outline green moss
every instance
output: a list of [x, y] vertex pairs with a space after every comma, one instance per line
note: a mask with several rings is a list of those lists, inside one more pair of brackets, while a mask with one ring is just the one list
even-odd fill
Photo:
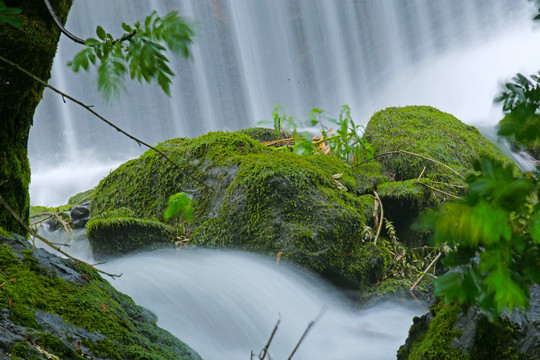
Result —
[[251, 128], [239, 130], [235, 132], [239, 134], [244, 134], [257, 141], [262, 142], [266, 142], [278, 140], [282, 139], [284, 134], [274, 129], [265, 128], [259, 127], [253, 127]]
[[390, 177], [386, 174], [387, 172], [379, 162], [371, 161], [358, 166], [353, 168], [353, 175], [356, 181], [356, 186], [360, 194], [372, 193], [373, 190], [377, 188], [378, 185], [390, 181]]
[[109, 217], [90, 220], [87, 226], [87, 237], [91, 244], [94, 255], [98, 257], [102, 257], [122, 255], [137, 249], [148, 249], [172, 245], [176, 233], [175, 229], [156, 220], [142, 219], [123, 217]]
[[[0, 81], [0, 112], [2, 116], [2, 130], [0, 136], [0, 192], [6, 201], [25, 222], [28, 220], [30, 203], [28, 189], [30, 178], [30, 166], [28, 161], [27, 148], [29, 130], [32, 123], [35, 108], [41, 99], [44, 87], [20, 71], [16, 71], [4, 63], [0, 65], [2, 72], [2, 81]], [[13, 61], [38, 77], [46, 81], [50, 78], [50, 71], [58, 43], [60, 32], [47, 10], [39, 0], [30, 0], [6, 5], [15, 6], [22, 9], [21, 17], [23, 21], [22, 26], [18, 29], [5, 23], [0, 24], [0, 52], [2, 56]], [[26, 231], [2, 205], [0, 209], [0, 226], [11, 232], [26, 235]], [[55, 0], [51, 3], [61, 22], [65, 22], [72, 3], [72, 0]]]
[[[451, 167], [463, 175], [471, 172], [474, 159], [484, 156], [497, 158], [511, 165], [512, 161], [505, 157], [498, 148], [482, 136], [476, 128], [466, 125], [451, 115], [428, 106], [409, 106], [401, 108], [388, 108], [374, 114], [366, 127], [365, 134], [366, 140], [372, 144], [377, 154], [392, 151], [403, 150], [415, 153], [438, 161]], [[396, 180], [405, 180], [418, 178], [425, 166], [424, 176], [432, 180], [456, 184], [463, 183], [461, 179], [447, 169], [430, 161], [406, 154], [395, 154], [376, 158], [389, 171], [393, 172]]]
[[81, 192], [69, 198], [68, 203], [68, 205], [76, 205], [83, 202], [84, 201], [91, 200], [93, 196], [94, 192], [94, 189], [90, 189], [83, 192]]
[[3, 237], [7, 238], [11, 238], [11, 237], [10, 233], [5, 230], [5, 229], [0, 226], [0, 236]]
[[412, 319], [414, 323], [409, 332], [409, 337], [406, 344], [398, 350], [398, 360], [468, 360], [471, 358], [452, 346], [452, 340], [462, 335], [461, 332], [454, 328], [462, 309], [459, 304], [447, 304], [440, 302], [429, 311], [436, 315], [427, 328], [425, 321], [425, 317]]
[[[66, 264], [88, 275], [84, 285], [67, 282], [52, 274], [35, 270], [31, 253], [27, 251], [23, 253], [23, 261], [19, 260], [10, 247], [0, 241], [0, 270], [15, 280], [7, 281], [0, 289], [0, 307], [7, 309], [10, 314], [10, 319], [16, 323], [30, 328], [34, 333], [33, 340], [39, 345], [43, 345], [46, 350], [64, 359], [83, 359], [75, 351], [79, 340], [92, 350], [99, 349], [98, 355], [103, 358], [116, 359], [181, 359], [198, 358], [188, 347], [171, 346], [175, 338], [155, 325], [155, 318], [144, 320], [143, 310], [135, 305], [130, 298], [116, 291], [93, 270], [83, 265], [76, 265], [66, 260]], [[42, 330], [36, 323], [34, 314], [36, 310], [57, 314], [73, 326], [82, 328], [107, 338], [96, 342], [90, 338], [76, 339], [70, 343]], [[12, 345], [10, 352], [25, 359], [31, 359], [33, 351], [29, 345], [23, 342]], [[147, 358], [139, 355], [146, 353]]]
[[479, 321], [477, 327], [474, 342], [474, 346], [471, 355], [471, 360], [480, 360], [484, 359], [499, 360], [533, 360], [534, 358], [531, 354], [527, 354], [517, 351], [514, 344], [524, 335], [514, 328], [507, 319], [501, 319], [491, 322], [487, 317], [483, 316]]

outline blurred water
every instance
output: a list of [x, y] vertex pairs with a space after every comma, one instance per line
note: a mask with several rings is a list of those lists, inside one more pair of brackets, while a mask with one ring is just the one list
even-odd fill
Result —
[[109, 272], [124, 274], [111, 282], [117, 289], [129, 295], [139, 304], [153, 311], [158, 317], [158, 325], [166, 329], [198, 351], [205, 360], [228, 360], [249, 359], [250, 351], [258, 354], [266, 343], [277, 320], [282, 319], [269, 351], [272, 359], [286, 359], [291, 353], [310, 321], [315, 320], [324, 307], [325, 311], [294, 356], [294, 360], [310, 360], [395, 359], [397, 350], [405, 341], [413, 317], [426, 311], [417, 304], [388, 302], [359, 311], [335, 289], [312, 274], [306, 274], [282, 264], [276, 265], [275, 260], [240, 252], [200, 250], [176, 252], [172, 250], [131, 255], [109, 261], [101, 267]]

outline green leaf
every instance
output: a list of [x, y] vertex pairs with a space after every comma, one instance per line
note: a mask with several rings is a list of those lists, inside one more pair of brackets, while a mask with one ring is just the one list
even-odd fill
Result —
[[104, 29], [100, 26], [98, 25], [96, 28], [96, 33], [99, 39], [103, 41], [106, 39], [106, 33]]
[[177, 217], [183, 215], [187, 222], [192, 222], [194, 209], [193, 208], [193, 204], [191, 198], [186, 194], [182, 192], [170, 196], [167, 208], [164, 213], [163, 216], [165, 220], [169, 220], [170, 218]]

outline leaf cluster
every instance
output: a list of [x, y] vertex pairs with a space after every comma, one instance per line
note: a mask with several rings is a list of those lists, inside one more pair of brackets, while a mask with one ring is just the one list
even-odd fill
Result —
[[154, 10], [145, 20], [144, 23], [136, 22], [133, 26], [123, 23], [122, 28], [126, 33], [120, 39], [115, 39], [100, 26], [97, 26], [96, 31], [97, 38], [90, 38], [85, 41], [86, 48], [77, 54], [68, 64], [76, 73], [82, 69], [88, 71], [91, 64], [98, 66], [98, 90], [102, 92], [106, 98], [119, 95], [126, 88], [124, 80], [127, 74], [133, 79], [147, 82], [156, 81], [161, 88], [166, 94], [170, 96], [171, 77], [175, 75], [169, 66], [169, 60], [164, 53], [168, 50], [175, 54], [179, 54], [186, 58], [190, 56], [189, 48], [195, 35], [191, 25], [175, 11], [169, 13], [163, 17], [158, 16]]
[[186, 193], [180, 192], [169, 197], [168, 205], [163, 215], [164, 219], [166, 220], [177, 217], [182, 216], [186, 222], [191, 223], [193, 219], [194, 209], [194, 203], [190, 197]]
[[536, 75], [531, 75], [530, 79], [518, 73], [511, 81], [505, 84], [501, 93], [494, 101], [502, 103], [503, 111], [508, 114], [499, 126], [498, 134], [502, 136], [512, 137], [519, 142], [525, 142], [534, 140], [540, 137], [540, 115], [536, 112], [540, 107], [540, 77]]
[[22, 10], [18, 8], [14, 8], [6, 6], [4, 2], [0, 0], [0, 24], [2, 23], [6, 23], [12, 26], [19, 28], [22, 24], [22, 19], [17, 15], [20, 14]]
[[[324, 117], [324, 111], [318, 108], [313, 108], [310, 112], [307, 124], [297, 124], [292, 116], [287, 117], [285, 110], [282, 105], [276, 105], [272, 114], [276, 130], [281, 130], [282, 126], [287, 130], [292, 132], [294, 137], [294, 145], [291, 150], [298, 155], [312, 155], [320, 152], [322, 147], [328, 147], [330, 153], [347, 163], [352, 164], [356, 164], [363, 159], [373, 157], [373, 147], [363, 138], [363, 128], [359, 125], [355, 124], [350, 114], [350, 108], [346, 105], [342, 106], [341, 112], [338, 120], [332, 118]], [[314, 128], [319, 126], [321, 134], [317, 140], [314, 139], [309, 131], [298, 129], [305, 128]], [[335, 135], [331, 134], [332, 130], [327, 128], [326, 122], [336, 125], [337, 130]]]
[[444, 258], [443, 264], [456, 268], [435, 280], [435, 294], [444, 296], [447, 301], [456, 300], [463, 303], [479, 304], [484, 310], [499, 314], [507, 307], [511, 312], [515, 306], [524, 310], [529, 304], [529, 286], [540, 281], [540, 251], [540, 206], [538, 202], [538, 182], [534, 174], [514, 175], [512, 168], [492, 159], [482, 159], [475, 162], [474, 166], [475, 172], [468, 177], [469, 186], [467, 196], [463, 201], [445, 204], [439, 213], [422, 218], [423, 224], [433, 231], [433, 237], [436, 245], [448, 244], [453, 250]]

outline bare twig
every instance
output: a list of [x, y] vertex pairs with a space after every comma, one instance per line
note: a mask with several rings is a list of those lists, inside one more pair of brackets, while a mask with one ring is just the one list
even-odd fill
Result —
[[379, 154], [367, 160], [356, 165], [354, 166], [358, 166], [373, 160], [379, 157], [390, 155], [401, 154], [406, 154], [424, 159], [432, 162], [444, 167], [452, 172], [457, 175], [464, 180], [465, 180], [464, 176], [463, 176], [458, 172], [447, 165], [433, 159], [417, 154], [403, 150], [399, 150], [395, 151], [391, 151]]
[[445, 183], [444, 182], [432, 181], [432, 183], [436, 184], [449, 186], [462, 189], [466, 189], [469, 187], [467, 186], [458, 185]]
[[58, 94], [68, 99], [82, 107], [113, 128], [124, 135], [138, 143], [139, 145], [143, 145], [148, 148], [154, 151], [180, 171], [208, 189], [212, 189], [210, 186], [193, 176], [193, 174], [183, 169], [171, 159], [161, 151], [130, 134], [108, 120], [92, 109], [92, 106], [84, 104], [84, 103], [66, 94], [50, 85], [46, 82], [34, 75], [18, 65], [5, 58], [0, 55], [0, 60], [16, 68], [44, 86], [49, 88]]
[[327, 309], [324, 305], [316, 319], [310, 322], [307, 327], [288, 359], [289, 360], [293, 357], [300, 345], [313, 327], [320, 319], [323, 316]]
[[270, 345], [277, 330], [281, 320], [281, 316], [279, 313], [279, 317], [278, 321], [277, 321], [268, 341], [264, 348], [263, 348], [259, 357], [260, 360], [264, 360], [266, 356]]
[[412, 292], [414, 289], [419, 283], [430, 269], [438, 260], [441, 257], [442, 253], [443, 252], [439, 252], [439, 253], [435, 258], [424, 271], [420, 277], [417, 280], [411, 287], [409, 290], [412, 294]]
[[424, 183], [417, 180], [415, 180], [415, 182], [424, 186], [434, 191], [436, 191], [443, 194], [448, 196], [454, 198], [454, 199], [463, 200], [462, 198], [451, 194], [438, 189], [428, 185]]
[[380, 198], [375, 190], [373, 190], [373, 192], [375, 196], [378, 201], [381, 211], [380, 216], [380, 220], [377, 228], [377, 232], [374, 240], [374, 244], [376, 244], [382, 227], [382, 225], [384, 218], [384, 212], [381, 199]]
[[422, 171], [417, 180], [420, 180], [424, 173], [426, 169], [426, 167], [424, 167]]
[[67, 30], [65, 28], [58, 18], [56, 14], [49, 1], [48, 0], [44, 0], [44, 2], [51, 16], [62, 33], [64, 33], [68, 38], [77, 43], [85, 45], [85, 40], [82, 39], [74, 35]]
[[11, 214], [30, 234], [35, 237], [39, 239], [52, 248], [72, 260], [82, 264], [86, 265], [99, 272], [109, 276], [112, 278], [122, 276], [108, 273], [104, 271], [100, 270], [89, 264], [68, 254], [55, 245], [51, 242], [45, 238], [41, 236], [32, 230], [9, 205], [0, 194], [0, 202]]

